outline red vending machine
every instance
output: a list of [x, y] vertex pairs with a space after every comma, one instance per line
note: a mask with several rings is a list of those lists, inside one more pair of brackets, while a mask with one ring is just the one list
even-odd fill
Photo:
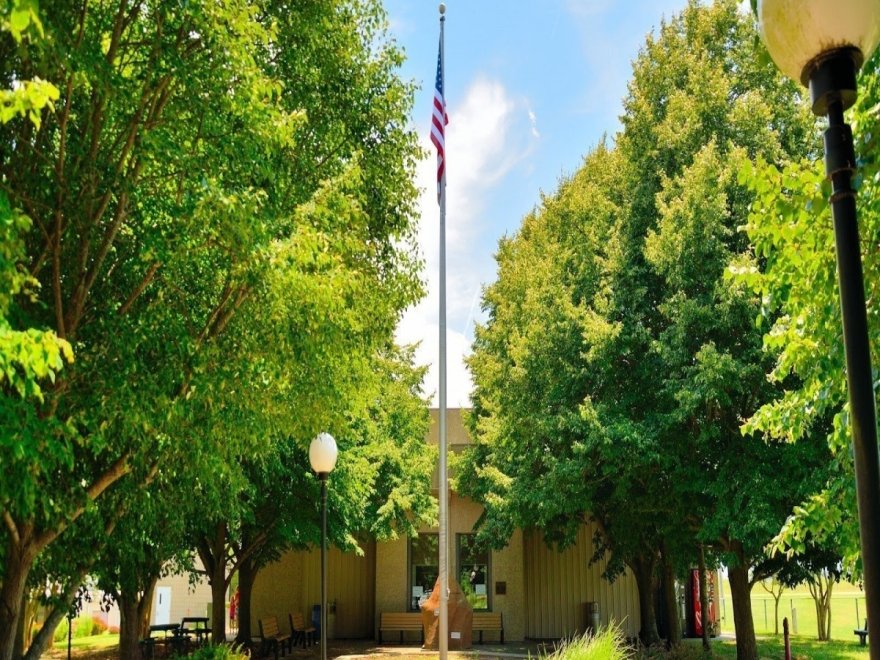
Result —
[[703, 637], [703, 625], [708, 625], [708, 629], [711, 636], [718, 636], [719, 628], [717, 622], [717, 571], [706, 571], [706, 578], [708, 597], [708, 611], [704, 617], [701, 610], [699, 570], [693, 568], [689, 573], [688, 587], [685, 594], [686, 616], [686, 628], [688, 637]]

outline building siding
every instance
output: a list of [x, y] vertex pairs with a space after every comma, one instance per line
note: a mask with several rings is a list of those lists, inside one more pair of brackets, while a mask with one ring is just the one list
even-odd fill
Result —
[[[539, 533], [517, 530], [504, 548], [491, 553], [488, 588], [491, 611], [503, 613], [505, 641], [520, 641], [527, 638], [556, 639], [585, 629], [587, 616], [585, 604], [592, 601], [599, 602], [601, 623], [617, 622], [628, 637], [635, 637], [640, 626], [637, 587], [629, 570], [611, 583], [601, 577], [605, 561], [590, 565], [594, 527], [586, 524], [579, 532], [575, 545], [562, 552], [546, 547]], [[332, 631], [339, 638], [377, 637], [381, 612], [406, 612], [409, 604], [409, 542], [405, 537], [394, 540], [365, 545], [365, 556], [346, 555], [333, 548], [328, 559], [328, 601], [336, 600], [337, 611]], [[253, 598], [253, 630], [257, 631], [256, 620], [262, 616], [275, 615], [286, 631], [288, 612], [301, 611], [308, 619], [313, 604], [320, 602], [320, 552], [285, 554], [280, 561], [264, 568], [257, 577]], [[459, 573], [456, 534], [471, 533], [483, 510], [479, 504], [450, 491], [449, 501], [449, 580], [455, 580]], [[460, 409], [449, 409], [447, 429], [450, 452], [461, 452], [470, 442]], [[436, 445], [438, 441], [438, 411], [433, 408], [427, 442]], [[406, 633], [403, 638], [416, 643], [420, 638], [419, 633]], [[422, 533], [437, 532], [438, 527], [421, 528]], [[486, 632], [485, 641], [494, 641], [497, 637]], [[436, 496], [438, 482], [435, 470], [433, 485]], [[505, 594], [498, 593], [501, 582]]]
[[[376, 555], [375, 542], [362, 543], [363, 557], [351, 552], [346, 554], [334, 547], [328, 549], [327, 590], [328, 603], [336, 603], [336, 614], [329, 614], [328, 635], [335, 639], [370, 638], [373, 632], [376, 573]], [[260, 571], [255, 581], [252, 598], [252, 631], [258, 632], [257, 620], [269, 616], [277, 616], [281, 630], [288, 630], [288, 613], [301, 611], [308, 622], [311, 618], [313, 605], [321, 603], [320, 564], [320, 549], [309, 552], [290, 552]]]
[[602, 560], [591, 565], [590, 560], [593, 554], [592, 540], [595, 529], [591, 523], [580, 528], [575, 544], [562, 552], [547, 546], [539, 532], [530, 531], [523, 534], [525, 589], [525, 636], [534, 639], [557, 639], [584, 631], [587, 623], [586, 602], [599, 602], [601, 624], [606, 625], [613, 621], [621, 626], [626, 636], [635, 638], [640, 627], [637, 586], [629, 569], [611, 584], [601, 576], [607, 562]]
[[[196, 584], [190, 584], [190, 577], [188, 573], [181, 575], [173, 575], [162, 578], [157, 582], [153, 597], [153, 603], [150, 622], [155, 623], [157, 609], [158, 587], [171, 587], [170, 621], [173, 623], [181, 621], [183, 617], [210, 617], [212, 597], [210, 586], [204, 576], [198, 575]], [[200, 561], [197, 565], [197, 569], [201, 569]]]

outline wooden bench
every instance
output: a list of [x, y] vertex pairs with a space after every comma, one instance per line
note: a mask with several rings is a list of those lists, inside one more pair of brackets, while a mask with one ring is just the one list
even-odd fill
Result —
[[420, 612], [397, 613], [393, 612], [382, 612], [380, 615], [379, 638], [379, 643], [382, 644], [382, 634], [386, 631], [400, 631], [400, 643], [403, 643], [403, 635], [404, 631], [419, 631], [422, 643], [424, 642], [424, 631]]
[[301, 640], [303, 649], [306, 647], [306, 642], [310, 647], [316, 640], [316, 628], [310, 625], [306, 626], [302, 612], [289, 613], [289, 621], [291, 629], [292, 638], [291, 643], [291, 651], [297, 640]]
[[[285, 644], [289, 641], [291, 636], [288, 634], [282, 634], [279, 629], [276, 617], [273, 616], [258, 620], [261, 639], [264, 650], [273, 649], [276, 660], [279, 658], [279, 648], [282, 656], [284, 653]], [[290, 649], [292, 653], [292, 645]]]
[[867, 622], [866, 618], [863, 629], [856, 629], [853, 631], [855, 635], [859, 636], [861, 646], [866, 646], [866, 640], [868, 635]]
[[500, 643], [504, 644], [504, 637], [502, 613], [498, 612], [473, 612], [472, 632], [479, 632], [479, 643], [483, 644], [483, 631], [497, 631], [500, 635]]

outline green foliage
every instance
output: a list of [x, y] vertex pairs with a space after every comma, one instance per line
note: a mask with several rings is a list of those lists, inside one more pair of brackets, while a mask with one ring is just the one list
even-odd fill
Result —
[[[180, 554], [178, 520], [215, 520], [251, 488], [242, 463], [274, 464], [276, 449], [303, 449], [318, 431], [329, 429], [351, 446], [351, 465], [335, 476], [360, 497], [360, 510], [344, 512], [337, 538], [348, 544], [357, 532], [406, 533], [419, 522], [401, 514], [408, 505], [431, 515], [431, 494], [408, 482], [397, 462], [414, 458], [420, 475], [427, 460], [413, 445], [423, 414], [407, 427], [401, 410], [368, 407], [385, 396], [411, 413], [415, 405], [402, 393], [380, 393], [377, 373], [411, 384], [417, 376], [383, 367], [398, 316], [423, 293], [415, 244], [415, 164], [420, 152], [408, 119], [414, 86], [397, 75], [403, 56], [387, 34], [387, 17], [376, 0], [311, 0], [290, 5], [275, 0], [97, 5], [85, 12], [62, 0], [14, 0], [1, 5], [13, 38], [0, 40], [0, 85], [21, 94], [4, 98], [0, 158], [0, 246], [0, 426], [0, 462], [5, 470], [0, 492], [2, 557], [42, 555], [39, 573], [66, 583], [82, 568], [72, 554], [52, 547], [61, 537], [73, 549], [105, 529], [116, 551], [101, 574], [120, 589], [137, 592], [158, 564]], [[20, 600], [3, 561], [0, 571], [0, 658]], [[358, 482], [373, 442], [385, 446], [388, 461], [369, 464], [390, 479]], [[167, 543], [149, 542], [157, 527], [174, 517]], [[382, 436], [352, 430], [373, 417]], [[315, 512], [289, 492], [301, 521]], [[228, 513], [236, 530], [242, 517], [234, 506]], [[22, 80], [47, 81], [48, 86], [17, 86]], [[300, 482], [315, 485], [300, 463]], [[39, 102], [53, 109], [35, 117]]]
[[68, 627], [72, 624], [73, 633], [72, 638], [79, 639], [99, 635], [107, 631], [107, 627], [99, 619], [95, 619], [90, 616], [81, 616], [72, 620], [65, 618], [63, 623], [56, 628], [53, 635], [53, 641], [57, 644], [66, 644], [68, 636]]
[[[21, 295], [35, 300], [39, 282], [27, 272], [24, 265], [26, 254], [24, 237], [32, 225], [31, 219], [12, 205], [5, 191], [0, 190], [0, 387], [8, 387], [20, 397], [43, 401], [43, 392], [40, 382], [48, 379], [52, 384], [65, 361], [73, 362], [72, 346], [52, 332], [31, 327], [20, 328], [10, 320], [14, 297]], [[6, 124], [18, 116], [27, 117], [38, 130], [43, 110], [52, 108], [59, 95], [57, 87], [41, 79], [25, 80], [15, 79], [13, 89], [0, 89], [0, 124]], [[0, 30], [10, 32], [16, 42], [21, 42], [30, 25], [40, 37], [43, 33], [36, 0], [4, 0], [0, 10]]]
[[27, 32], [35, 32], [38, 36], [43, 36], [43, 28], [39, 14], [39, 4], [37, 0], [4, 0], [0, 5], [0, 30], [9, 32], [16, 42], [21, 42]]
[[[791, 447], [740, 433], [741, 422], [778, 393], [765, 376], [771, 365], [754, 322], [762, 302], [747, 286], [726, 276], [731, 263], [741, 265], [753, 257], [745, 234], [738, 229], [746, 223], [754, 194], [737, 177], [742, 164], [759, 159], [781, 163], [811, 152], [814, 125], [794, 85], [755, 57], [754, 24], [729, 0], [705, 6], [694, 2], [650, 36], [634, 65], [615, 146], [599, 145], [586, 156], [583, 166], [524, 220], [518, 234], [499, 243], [497, 281], [487, 288], [483, 300], [490, 320], [478, 329], [470, 365], [476, 386], [471, 427], [476, 444], [460, 461], [457, 487], [486, 505], [479, 536], [488, 544], [502, 546], [516, 527], [537, 527], [548, 541], [565, 545], [589, 516], [597, 524], [596, 558], [606, 555], [609, 579], [629, 566], [644, 594], [652, 594], [652, 579], [660, 554], [675, 567], [694, 562], [696, 547], [705, 542], [730, 566], [748, 566], [757, 561], [795, 503], [814, 491], [827, 458], [820, 442]], [[650, 598], [641, 598], [642, 640], [650, 644], [656, 639]]]
[[627, 646], [622, 630], [616, 625], [612, 624], [602, 629], [595, 634], [588, 633], [563, 641], [552, 653], [540, 656], [549, 660], [621, 660], [634, 657], [633, 651]]
[[218, 645], [212, 645], [202, 646], [186, 656], [195, 660], [247, 660], [251, 655], [241, 646], [226, 644], [220, 644]]
[[[757, 321], [765, 331], [764, 347], [776, 361], [770, 377], [785, 391], [782, 397], [761, 407], [747, 421], [743, 429], [793, 443], [817, 435], [825, 438], [834, 458], [833, 470], [820, 491], [796, 508], [773, 546], [778, 550], [800, 552], [812, 535], [815, 539], [836, 538], [841, 542], [848, 569], [859, 570], [859, 548], [852, 463], [841, 322], [835, 267], [832, 224], [822, 160], [810, 157], [782, 167], [762, 161], [742, 167], [740, 179], [756, 196], [745, 230], [755, 246], [755, 257], [735, 264], [731, 274], [761, 297], [762, 305]], [[875, 245], [880, 231], [880, 204], [878, 198], [877, 104], [880, 99], [880, 79], [876, 57], [865, 65], [860, 78], [860, 96], [851, 116], [859, 159], [859, 222], [862, 246]], [[875, 250], [863, 249], [863, 264], [869, 320], [876, 314], [880, 263]], [[869, 321], [870, 343], [873, 356], [880, 352], [880, 331]]]

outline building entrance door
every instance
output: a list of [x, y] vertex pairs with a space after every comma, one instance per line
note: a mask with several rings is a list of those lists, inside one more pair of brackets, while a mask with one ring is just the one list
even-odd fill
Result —
[[161, 625], [170, 623], [171, 593], [171, 587], [157, 587], [156, 592], [156, 606], [154, 622], [155, 625]]

